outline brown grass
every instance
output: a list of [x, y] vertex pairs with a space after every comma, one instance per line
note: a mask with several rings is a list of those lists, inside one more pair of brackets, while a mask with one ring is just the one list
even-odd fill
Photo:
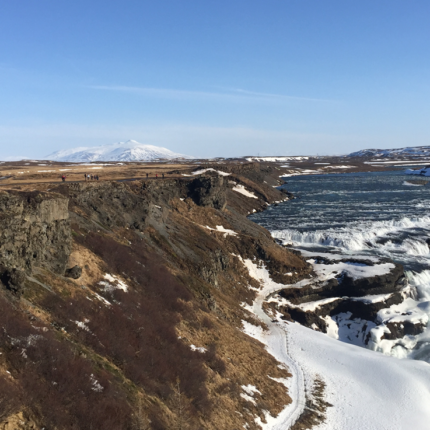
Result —
[[[9, 370], [14, 382], [12, 383], [5, 379], [0, 381], [0, 397], [3, 401], [1, 413], [5, 416], [18, 409], [28, 409], [37, 422], [44, 426], [61, 429], [68, 428], [90, 429], [94, 428], [107, 429], [112, 428], [125, 429], [129, 426], [131, 411], [127, 401], [110, 374], [100, 369], [95, 369], [90, 361], [80, 356], [66, 342], [58, 340], [51, 330], [40, 324], [32, 324], [27, 320], [4, 299], [0, 297], [0, 328], [0, 343], [2, 347], [4, 364]], [[94, 390], [96, 380], [100, 389]]]
[[332, 405], [324, 400], [324, 396], [326, 385], [322, 379], [318, 375], [314, 382], [311, 393], [308, 397], [304, 411], [297, 422], [291, 427], [291, 430], [301, 430], [310, 429], [324, 422], [326, 418], [326, 411], [328, 407], [332, 407]]

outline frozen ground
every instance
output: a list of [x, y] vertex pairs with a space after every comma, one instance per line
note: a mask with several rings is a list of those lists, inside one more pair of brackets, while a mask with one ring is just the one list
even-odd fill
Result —
[[391, 357], [333, 339], [326, 335], [302, 326], [296, 323], [274, 322], [262, 311], [262, 305], [267, 295], [286, 287], [271, 280], [266, 269], [249, 260], [243, 260], [250, 274], [261, 282], [262, 288], [252, 306], [247, 308], [268, 325], [269, 331], [265, 332], [260, 328], [244, 322], [244, 331], [264, 343], [271, 354], [279, 361], [288, 367], [293, 376], [289, 386], [289, 393], [294, 402], [285, 408], [278, 417], [268, 416], [267, 424], [259, 423], [264, 430], [288, 429], [304, 409], [305, 386], [310, 387], [318, 374], [326, 384], [325, 399], [334, 406], [327, 409], [327, 421], [315, 428], [321, 430], [401, 430], [405, 429], [426, 430], [430, 429], [430, 384], [430, 365], [424, 361], [404, 360]]
[[326, 385], [325, 399], [334, 406], [327, 409], [327, 421], [316, 428], [320, 430], [428, 430], [430, 426], [430, 365], [421, 361], [398, 359], [339, 341], [295, 323], [290, 323], [288, 327], [290, 343], [290, 352], [295, 360], [301, 364], [307, 378], [317, 374], [321, 375]]
[[290, 355], [288, 351], [288, 338], [284, 326], [273, 322], [269, 316], [264, 313], [262, 306], [265, 299], [269, 294], [278, 290], [280, 286], [271, 280], [267, 271], [264, 267], [258, 267], [255, 263], [250, 260], [242, 260], [249, 272], [249, 274], [260, 282], [262, 289], [257, 293], [257, 297], [249, 311], [253, 313], [268, 326], [269, 330], [265, 332], [262, 328], [243, 321], [243, 329], [245, 333], [255, 338], [266, 345], [268, 352], [276, 358], [281, 363], [287, 367], [292, 374], [291, 380], [285, 381], [288, 387], [289, 394], [293, 401], [290, 405], [286, 405], [285, 407], [277, 417], [273, 417], [268, 413], [266, 413], [266, 423], [262, 423], [258, 417], [255, 421], [261, 426], [263, 430], [282, 430], [287, 429], [294, 424], [304, 410], [305, 400], [305, 381], [303, 372], [299, 364]]

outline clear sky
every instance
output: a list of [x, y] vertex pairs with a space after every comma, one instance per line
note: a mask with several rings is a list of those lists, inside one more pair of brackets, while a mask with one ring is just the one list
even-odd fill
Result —
[[0, 0], [0, 159], [13, 156], [42, 157], [54, 151], [79, 146], [92, 146], [134, 139], [142, 143], [164, 146], [174, 151], [201, 157], [251, 155], [339, 154], [370, 147], [387, 148], [430, 144], [430, 0], [162, 0], [85, 0]]

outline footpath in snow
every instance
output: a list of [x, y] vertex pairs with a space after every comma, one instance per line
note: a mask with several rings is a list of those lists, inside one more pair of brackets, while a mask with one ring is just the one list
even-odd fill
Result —
[[391, 357], [333, 339], [324, 334], [307, 328], [295, 323], [272, 322], [271, 318], [264, 313], [262, 306], [267, 296], [285, 287], [270, 279], [268, 271], [249, 260], [243, 260], [251, 276], [260, 281], [262, 288], [258, 293], [252, 307], [246, 307], [268, 326], [268, 331], [244, 322], [244, 331], [266, 345], [268, 351], [280, 362], [286, 365], [294, 376], [288, 382], [289, 393], [293, 401], [276, 418], [266, 414], [266, 424], [257, 421], [264, 430], [286, 430], [297, 420], [304, 409], [305, 401], [305, 386], [310, 387], [318, 374], [326, 384], [325, 398], [333, 407], [328, 408], [326, 422], [314, 428], [320, 430], [430, 430], [430, 365], [425, 362]]
[[247, 322], [243, 321], [244, 332], [265, 344], [269, 353], [273, 356], [281, 363], [285, 364], [292, 375], [291, 379], [285, 380], [285, 384], [289, 390], [289, 394], [292, 399], [292, 403], [286, 406], [277, 417], [273, 417], [268, 413], [266, 413], [266, 423], [262, 423], [258, 418], [256, 421], [264, 430], [283, 430], [287, 429], [295, 423], [302, 413], [304, 409], [306, 399], [304, 374], [300, 366], [290, 355], [288, 351], [288, 346], [287, 333], [283, 324], [274, 323], [271, 319], [263, 310], [263, 303], [267, 296], [280, 289], [280, 285], [274, 282], [270, 279], [269, 274], [265, 268], [260, 268], [250, 260], [242, 260], [248, 269], [250, 275], [260, 282], [262, 289], [257, 292], [257, 296], [251, 308], [246, 308], [253, 313], [263, 322], [268, 326], [269, 330], [265, 331], [260, 327], [255, 326]]

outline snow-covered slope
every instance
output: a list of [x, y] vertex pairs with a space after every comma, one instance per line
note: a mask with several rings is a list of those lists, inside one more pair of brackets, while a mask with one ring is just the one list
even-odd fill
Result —
[[388, 158], [411, 157], [415, 157], [430, 156], [430, 146], [421, 146], [419, 147], [412, 147], [389, 149], [370, 149], [362, 150], [349, 154], [348, 157], [379, 157]]
[[417, 170], [409, 169], [404, 172], [407, 174], [424, 176], [430, 176], [430, 166], [426, 166], [425, 168], [419, 169]]
[[[266, 267], [250, 260], [242, 260], [250, 275], [259, 281], [262, 287], [257, 293], [257, 297], [252, 306], [245, 307], [267, 325], [267, 331], [246, 321], [242, 322], [244, 332], [265, 344], [268, 351], [281, 363], [287, 365], [292, 375], [289, 385], [289, 393], [293, 402], [286, 406], [276, 418], [266, 414], [267, 424], [261, 425], [258, 417], [255, 421], [265, 430], [278, 430], [290, 428], [306, 405], [305, 388], [310, 399], [311, 387], [316, 378], [321, 378], [326, 385], [324, 397], [332, 406], [327, 409], [326, 421], [314, 428], [318, 430], [428, 430], [430, 419], [430, 391], [428, 382], [430, 377], [430, 366], [427, 362], [412, 360], [404, 360], [388, 356], [333, 339], [327, 335], [307, 328], [295, 323], [282, 321], [280, 313], [275, 319], [265, 314], [262, 307], [265, 296], [286, 287], [272, 280]], [[301, 287], [310, 280], [303, 280], [295, 286]]]
[[150, 161], [160, 159], [193, 158], [191, 157], [173, 152], [165, 148], [151, 145], [145, 145], [133, 140], [113, 144], [94, 147], [81, 147], [65, 150], [55, 152], [44, 158], [48, 160], [72, 162], [116, 161]]

